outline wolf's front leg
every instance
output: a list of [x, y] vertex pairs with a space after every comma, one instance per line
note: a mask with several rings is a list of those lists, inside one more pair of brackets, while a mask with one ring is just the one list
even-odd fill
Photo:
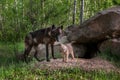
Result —
[[50, 44], [46, 44], [46, 59], [48, 63], [50, 61], [49, 56], [49, 50], [48, 52], [49, 48], [48, 47], [49, 45]]
[[54, 46], [55, 45], [51, 44], [51, 48], [52, 58], [55, 59], [56, 59], [54, 55]]

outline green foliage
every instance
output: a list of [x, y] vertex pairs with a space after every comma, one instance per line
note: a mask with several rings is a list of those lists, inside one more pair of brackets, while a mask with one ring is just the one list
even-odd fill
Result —
[[120, 5], [120, 0], [112, 0], [115, 5]]
[[113, 6], [113, 4], [112, 0], [98, 0], [100, 1], [96, 0], [85, 0], [85, 4], [84, 17], [85, 20], [93, 16], [98, 12], [106, 9], [112, 6]]
[[[58, 25], [56, 26], [62, 25], [66, 26], [65, 27], [72, 24], [73, 8], [73, 0], [61, 0], [57, 1], [53, 0], [0, 0], [0, 36], [0, 41], [10, 41], [14, 42], [15, 41], [19, 41], [23, 39], [25, 35], [26, 34], [31, 31], [45, 27], [51, 26], [53, 24]], [[114, 2], [111, 0], [85, 0], [84, 20], [85, 20], [92, 16], [97, 12], [112, 6]], [[76, 9], [76, 24], [79, 24], [80, 6], [81, 1], [79, 0], [77, 0]], [[117, 0], [117, 4], [119, 1]]]

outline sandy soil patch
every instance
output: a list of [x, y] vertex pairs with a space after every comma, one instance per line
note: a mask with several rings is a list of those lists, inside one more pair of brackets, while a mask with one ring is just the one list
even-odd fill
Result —
[[62, 62], [62, 59], [55, 59], [54, 61], [52, 58], [50, 62], [43, 61], [41, 62], [36, 62], [35, 64], [35, 68], [46, 69], [57, 69], [68, 68], [72, 68], [77, 67], [88, 71], [93, 70], [102, 70], [100, 69], [107, 71], [116, 71], [120, 72], [120, 70], [117, 68], [111, 63], [110, 62], [100, 58], [96, 57], [97, 58], [87, 59], [83, 59], [81, 58], [77, 59], [77, 58], [74, 60], [71, 59], [67, 62], [69, 63]]

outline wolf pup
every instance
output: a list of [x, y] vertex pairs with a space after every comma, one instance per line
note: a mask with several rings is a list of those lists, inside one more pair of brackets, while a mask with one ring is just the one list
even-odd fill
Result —
[[74, 54], [73, 49], [71, 43], [64, 44], [60, 43], [60, 52], [62, 53], [63, 57], [63, 62], [68, 62], [69, 55], [71, 54], [72, 59], [74, 59]]
[[39, 44], [45, 44], [46, 46], [46, 60], [49, 61], [50, 61], [49, 57], [48, 46], [51, 45], [52, 56], [54, 60], [55, 59], [54, 54], [54, 46], [53, 45], [55, 41], [58, 41], [58, 38], [62, 31], [63, 27], [64, 26], [57, 27], [56, 28], [53, 24], [52, 27], [45, 28], [37, 30], [33, 32], [28, 33], [25, 38], [24, 42], [25, 46], [24, 57], [26, 63], [27, 61], [27, 59], [30, 52], [33, 46], [35, 50], [34, 58], [35, 57], [37, 61], [41, 61], [37, 58], [37, 53], [38, 55], [37, 50]]

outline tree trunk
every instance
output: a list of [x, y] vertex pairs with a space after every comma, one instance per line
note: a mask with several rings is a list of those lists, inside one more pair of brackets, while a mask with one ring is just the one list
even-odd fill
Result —
[[3, 24], [2, 21], [3, 23], [3, 18], [2, 14], [3, 10], [3, 4], [1, 4], [0, 7], [0, 14], [1, 12], [0, 17], [0, 31], [2, 31]]
[[15, 56], [17, 52], [18, 54], [18, 47], [19, 46], [15, 45], [17, 41], [19, 41], [18, 35], [20, 38], [20, 33], [19, 29], [20, 31], [20, 26], [19, 22], [18, 13], [17, 0], [14, 0], [15, 10], [15, 16], [13, 20], [13, 21], [12, 25], [14, 22], [15, 28], [15, 34], [16, 32], [15, 36], [15, 40], [13, 40], [14, 48], [14, 52]]
[[42, 10], [41, 16], [42, 14], [41, 19], [41, 27], [43, 27], [44, 23], [44, 19], [45, 15], [44, 10], [44, 0], [41, 0], [41, 12]]
[[32, 31], [34, 31], [34, 22], [33, 13], [31, 12], [33, 12], [32, 8], [33, 4], [32, 6], [33, 0], [30, 0], [29, 4], [30, 6], [29, 5], [30, 9], [30, 20], [32, 24]]
[[73, 24], [75, 24], [75, 20], [76, 12], [76, 1], [78, 0], [74, 0], [74, 4], [73, 15]]
[[84, 14], [83, 16], [84, 10], [84, 0], [81, 0], [80, 13], [80, 24], [82, 24], [83, 20], [83, 18]]

